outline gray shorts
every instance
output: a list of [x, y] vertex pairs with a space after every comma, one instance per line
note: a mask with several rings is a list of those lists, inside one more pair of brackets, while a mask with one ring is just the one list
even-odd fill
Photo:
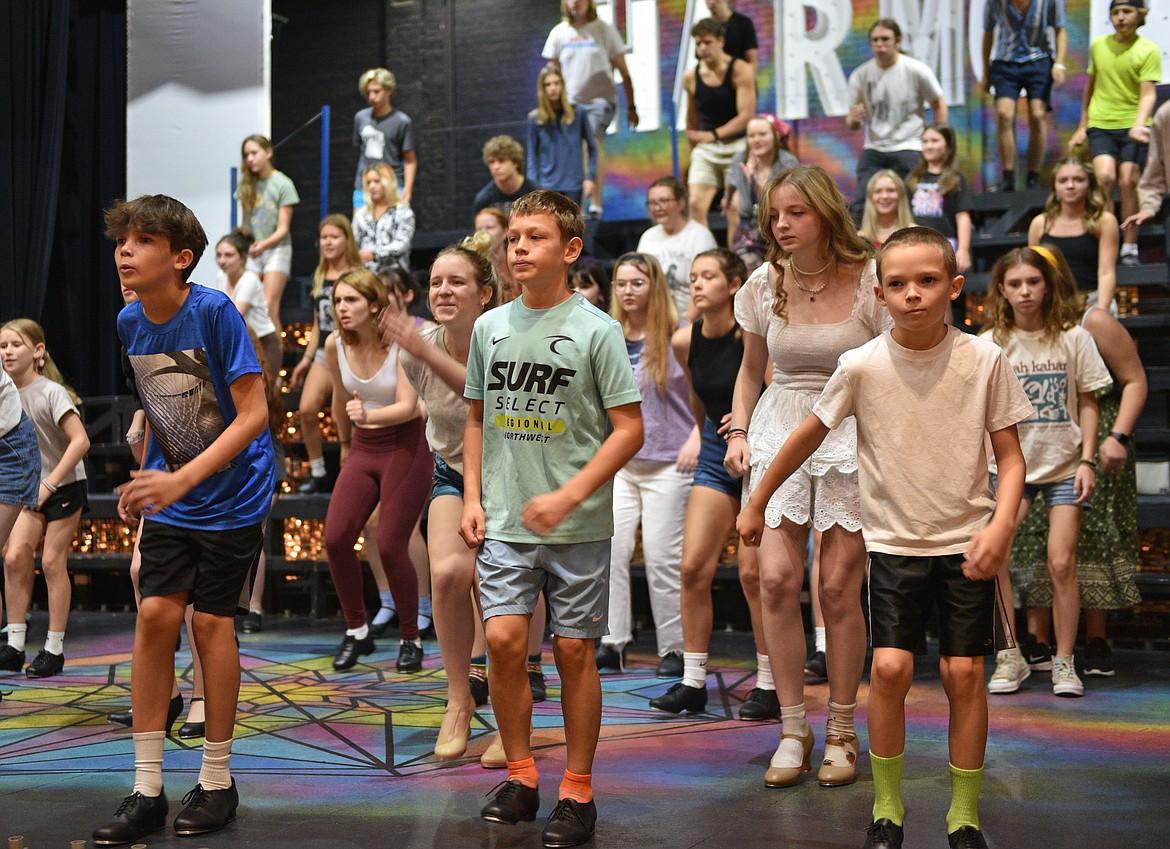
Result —
[[551, 632], [557, 636], [580, 639], [597, 638], [609, 634], [607, 621], [609, 586], [610, 540], [579, 543], [554, 544], [515, 543], [486, 539], [476, 557], [484, 619], [502, 615], [532, 615], [541, 590], [546, 588]]

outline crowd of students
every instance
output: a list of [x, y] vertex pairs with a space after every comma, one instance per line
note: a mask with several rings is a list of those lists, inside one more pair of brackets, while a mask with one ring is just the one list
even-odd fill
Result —
[[[622, 41], [588, 0], [563, 0], [564, 20], [549, 34], [524, 148], [504, 135], [483, 146], [492, 179], [476, 199], [474, 236], [439, 253], [430, 269], [425, 303], [409, 268], [416, 161], [409, 117], [393, 107], [394, 75], [382, 68], [362, 74], [353, 219], [334, 213], [320, 223], [310, 340], [287, 381], [301, 390], [300, 417], [310, 470], [302, 494], [329, 490], [318, 414], [330, 406], [342, 459], [325, 524], [326, 551], [346, 626], [333, 667], [349, 671], [397, 624], [399, 673], [419, 672], [432, 619], [448, 680], [448, 704], [433, 752], [442, 760], [465, 755], [474, 710], [491, 699], [500, 733], [480, 762], [508, 773], [481, 816], [500, 823], [534, 820], [539, 808], [538, 773], [529, 745], [532, 703], [547, 697], [541, 661], [547, 615], [565, 715], [567, 765], [544, 836], [545, 846], [578, 846], [595, 832], [592, 769], [601, 718], [599, 670], [623, 673], [633, 638], [629, 569], [640, 525], [661, 679], [678, 679], [649, 706], [672, 715], [705, 711], [714, 573], [733, 527], [739, 531], [738, 568], [756, 643], [757, 676], [738, 718], [781, 721], [778, 744], [762, 777], [766, 787], [793, 787], [812, 769], [816, 739], [803, 692], [810, 674], [828, 679], [829, 700], [816, 781], [828, 787], [855, 783], [862, 746], [854, 719], [869, 640], [874, 650], [867, 723], [876, 799], [865, 848], [901, 847], [904, 703], [930, 608], [939, 609], [940, 670], [951, 702], [949, 845], [985, 847], [977, 813], [988, 719], [985, 693], [1015, 693], [1034, 670], [1049, 670], [1056, 696], [1085, 693], [1073, 658], [1082, 609], [1086, 616], [1085, 675], [1113, 676], [1105, 612], [1137, 602], [1133, 430], [1146, 395], [1144, 371], [1114, 305], [1121, 228], [1109, 194], [1118, 185], [1126, 233], [1147, 220], [1166, 189], [1160, 136], [1137, 203], [1157, 68], [1143, 38], [1144, 0], [1113, 0], [1114, 33], [1094, 42], [1078, 143], [1089, 137], [1091, 163], [1069, 154], [1054, 165], [1052, 195], [1020, 247], [995, 263], [980, 337], [957, 330], [963, 274], [971, 269], [972, 205], [939, 85], [927, 67], [901, 53], [898, 22], [882, 18], [869, 31], [874, 58], [854, 72], [848, 127], [866, 127], [853, 207], [825, 170], [797, 163], [789, 124], [755, 110], [756, 41], [750, 21], [723, 0], [692, 31], [700, 64], [686, 76], [689, 180], [661, 177], [646, 189], [651, 228], [610, 269], [582, 258], [585, 217], [601, 217], [602, 143], [623, 79], [630, 126], [638, 122]], [[119, 514], [138, 529], [133, 573], [139, 605], [131, 710], [110, 718], [134, 729], [135, 789], [93, 839], [103, 845], [133, 842], [167, 824], [161, 768], [164, 737], [184, 708], [173, 677], [175, 637], [186, 618], [197, 662], [196, 691], [181, 737], [205, 737], [201, 775], [173, 826], [180, 835], [213, 832], [234, 818], [239, 799], [229, 767], [239, 668], [232, 617], [240, 608], [246, 633], [262, 630], [261, 590], [253, 588], [264, 524], [285, 465], [272, 426], [282, 359], [279, 302], [292, 265], [290, 223], [299, 196], [263, 135], [242, 142], [244, 228], [218, 240], [214, 288], [188, 282], [208, 240], [182, 203], [156, 195], [114, 205], [105, 217], [127, 306], [118, 319], [128, 381], [141, 408], [130, 435], [143, 470], [122, 490]], [[64, 561], [85, 503], [85, 434], [73, 394], [51, 362], [40, 327], [24, 318], [0, 326], [0, 431], [7, 450], [0, 499], [8, 625], [0, 670], [23, 670], [34, 552], [41, 542], [50, 613], [45, 647], [25, 669], [33, 678], [60, 674], [70, 589]], [[1001, 117], [1022, 91], [1044, 105], [1064, 77], [1063, 11], [1058, 0], [989, 4], [985, 62]], [[817, 635], [810, 658], [800, 610], [814, 532]], [[363, 532], [381, 606], [368, 615], [355, 543]], [[1031, 56], [1037, 19], [1057, 27], [1056, 55]], [[704, 224], [720, 191], [729, 225], [725, 248]], [[1016, 634], [1012, 592], [1027, 611], [1026, 634]], [[1001, 120], [1000, 150], [1014, 152], [1014, 128]], [[1014, 171], [1005, 160], [1001, 191], [1015, 190]], [[984, 655], [994, 653], [997, 666], [985, 685]], [[869, 579], [869, 629], [859, 599]]]

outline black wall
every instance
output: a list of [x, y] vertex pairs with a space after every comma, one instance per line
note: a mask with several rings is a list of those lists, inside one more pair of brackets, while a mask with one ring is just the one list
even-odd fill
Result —
[[[273, 0], [274, 28], [272, 98], [274, 142], [295, 131], [327, 104], [332, 108], [329, 212], [349, 212], [358, 150], [352, 146], [353, 114], [367, 105], [357, 89], [358, 76], [366, 69], [384, 64], [398, 79], [393, 105], [412, 116], [419, 167], [412, 204], [420, 231], [470, 229], [474, 194], [490, 179], [480, 153], [484, 140], [504, 132], [523, 142], [526, 113], [535, 106], [535, 81], [543, 61], [539, 55], [548, 31], [559, 21], [559, 4], [553, 0], [362, 0], [327, 4], [311, 0]], [[320, 127], [314, 123], [277, 148], [277, 165], [294, 179], [303, 202], [294, 218], [294, 276], [310, 274], [315, 263], [319, 189]]]

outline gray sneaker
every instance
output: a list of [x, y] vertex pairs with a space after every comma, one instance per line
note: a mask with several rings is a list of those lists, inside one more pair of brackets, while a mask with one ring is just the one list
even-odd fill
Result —
[[1084, 693], [1083, 683], [1077, 674], [1071, 657], [1065, 658], [1054, 656], [1053, 660], [1052, 677], [1053, 691], [1055, 695], [1070, 697], [1081, 697]]
[[996, 656], [996, 668], [987, 685], [987, 692], [995, 694], [1010, 694], [1018, 691], [1022, 682], [1030, 676], [1031, 671], [1018, 648], [1001, 650]]

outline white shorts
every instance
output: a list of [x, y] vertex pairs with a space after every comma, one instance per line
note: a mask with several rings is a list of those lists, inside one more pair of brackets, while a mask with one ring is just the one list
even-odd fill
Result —
[[700, 143], [692, 149], [687, 179], [688, 184], [720, 187], [724, 185], [732, 159], [736, 154], [746, 151], [746, 140], [741, 138], [733, 141]]
[[291, 244], [278, 246], [264, 251], [257, 257], [249, 256], [246, 265], [247, 270], [261, 276], [269, 272], [276, 272], [283, 273], [287, 278], [291, 269], [292, 248]]

